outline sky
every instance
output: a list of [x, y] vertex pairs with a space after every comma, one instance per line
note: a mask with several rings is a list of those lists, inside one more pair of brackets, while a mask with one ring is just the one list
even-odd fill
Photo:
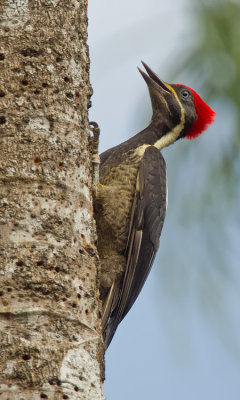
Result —
[[[217, 101], [211, 105], [218, 114], [215, 124], [195, 142], [181, 141], [163, 151], [167, 165], [169, 188], [169, 204], [162, 234], [160, 248], [150, 275], [141, 293], [133, 307], [119, 327], [106, 354], [106, 377], [104, 392], [107, 400], [165, 400], [240, 399], [240, 331], [239, 296], [240, 276], [238, 267], [240, 256], [238, 246], [239, 229], [234, 220], [234, 214], [229, 212], [227, 225], [222, 226], [221, 213], [228, 213], [225, 203], [220, 201], [224, 188], [220, 182], [209, 195], [214, 200], [201, 207], [198, 200], [206, 184], [209, 171], [227, 150], [232, 129], [231, 122], [231, 108], [226, 114], [225, 120], [221, 119], [222, 103]], [[143, 59], [166, 82], [170, 77], [173, 63], [180, 62], [190, 48], [194, 48], [199, 37], [193, 36], [195, 20], [191, 0], [127, 0], [90, 0], [89, 5], [89, 25], [88, 29], [91, 65], [90, 77], [94, 92], [90, 112], [90, 120], [97, 121], [101, 129], [100, 152], [125, 140], [145, 127], [151, 117], [151, 108], [146, 85], [137, 69]], [[189, 76], [184, 83], [201, 92], [201, 85]]]

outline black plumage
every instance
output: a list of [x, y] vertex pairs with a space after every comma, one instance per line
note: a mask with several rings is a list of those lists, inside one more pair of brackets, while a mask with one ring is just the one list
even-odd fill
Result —
[[118, 325], [130, 309], [135, 301], [147, 277], [150, 270], [159, 245], [159, 240], [166, 210], [166, 175], [165, 162], [160, 152], [153, 145], [146, 148], [142, 158], [139, 163], [137, 179], [139, 183], [138, 187], [131, 193], [132, 197], [132, 207], [129, 211], [129, 217], [122, 223], [126, 223], [129, 230], [124, 256], [126, 264], [125, 272], [113, 282], [112, 293], [104, 300], [110, 302], [104, 306], [103, 325], [103, 333], [105, 342], [107, 346], [110, 342], [115, 332]]
[[[101, 265], [100, 294], [103, 306], [102, 324], [104, 340], [107, 348], [110, 343], [118, 325], [128, 312], [135, 301], [149, 273], [159, 245], [159, 241], [166, 211], [166, 201], [167, 195], [165, 162], [159, 150], [186, 135], [189, 129], [197, 119], [197, 113], [193, 99], [197, 96], [195, 92], [183, 85], [170, 85], [162, 81], [147, 65], [143, 63], [148, 75], [139, 69], [148, 86], [153, 112], [152, 118], [148, 127], [125, 142], [104, 152], [100, 157], [100, 180], [97, 186], [94, 205], [98, 237], [98, 249]], [[197, 97], [198, 105], [206, 107], [205, 103]], [[200, 134], [194, 131], [193, 135]], [[195, 125], [197, 130], [200, 125]]]

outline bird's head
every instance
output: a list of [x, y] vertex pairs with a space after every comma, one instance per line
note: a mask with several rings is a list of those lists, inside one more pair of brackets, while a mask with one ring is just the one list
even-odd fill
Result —
[[162, 148], [174, 142], [178, 139], [184, 137], [188, 139], [193, 139], [197, 137], [214, 121], [215, 113], [201, 98], [194, 90], [184, 85], [174, 84], [169, 84], [164, 82], [148, 67], [146, 63], [142, 62], [147, 74], [138, 68], [148, 86], [152, 104], [153, 114], [152, 122], [161, 123], [161, 136], [157, 147]]

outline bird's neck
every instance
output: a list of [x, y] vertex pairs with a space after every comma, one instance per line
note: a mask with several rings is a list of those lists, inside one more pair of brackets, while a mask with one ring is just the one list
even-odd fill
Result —
[[147, 147], [150, 146], [154, 146], [160, 150], [176, 141], [184, 125], [184, 120], [181, 119], [178, 123], [176, 122], [175, 126], [169, 125], [169, 123], [165, 122], [163, 118], [154, 118], [154, 114], [150, 124], [146, 128], [135, 135], [126, 141], [117, 146], [112, 148], [101, 154], [101, 160], [102, 166], [106, 160], [111, 161], [113, 166], [119, 164], [126, 158], [127, 154], [131, 154], [138, 159], [141, 159], [144, 154]]
[[130, 139], [128, 141], [128, 146], [131, 148], [139, 149], [140, 152], [144, 152], [146, 148], [150, 145], [154, 146], [160, 150], [165, 147], [175, 142], [184, 128], [185, 119], [181, 117], [180, 121], [176, 122], [175, 125], [163, 119], [154, 117], [154, 114], [150, 123], [144, 130], [140, 132]]

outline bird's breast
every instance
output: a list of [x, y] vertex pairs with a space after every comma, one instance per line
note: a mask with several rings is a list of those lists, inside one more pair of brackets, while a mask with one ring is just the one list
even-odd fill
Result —
[[116, 252], [119, 254], [124, 254], [127, 244], [131, 212], [133, 199], [136, 188], [137, 178], [140, 159], [132, 153], [119, 164], [113, 166], [105, 164], [101, 167], [100, 180], [100, 191], [97, 202], [96, 212], [97, 226], [99, 227], [98, 234], [98, 245], [100, 256], [105, 257], [108, 253]]

